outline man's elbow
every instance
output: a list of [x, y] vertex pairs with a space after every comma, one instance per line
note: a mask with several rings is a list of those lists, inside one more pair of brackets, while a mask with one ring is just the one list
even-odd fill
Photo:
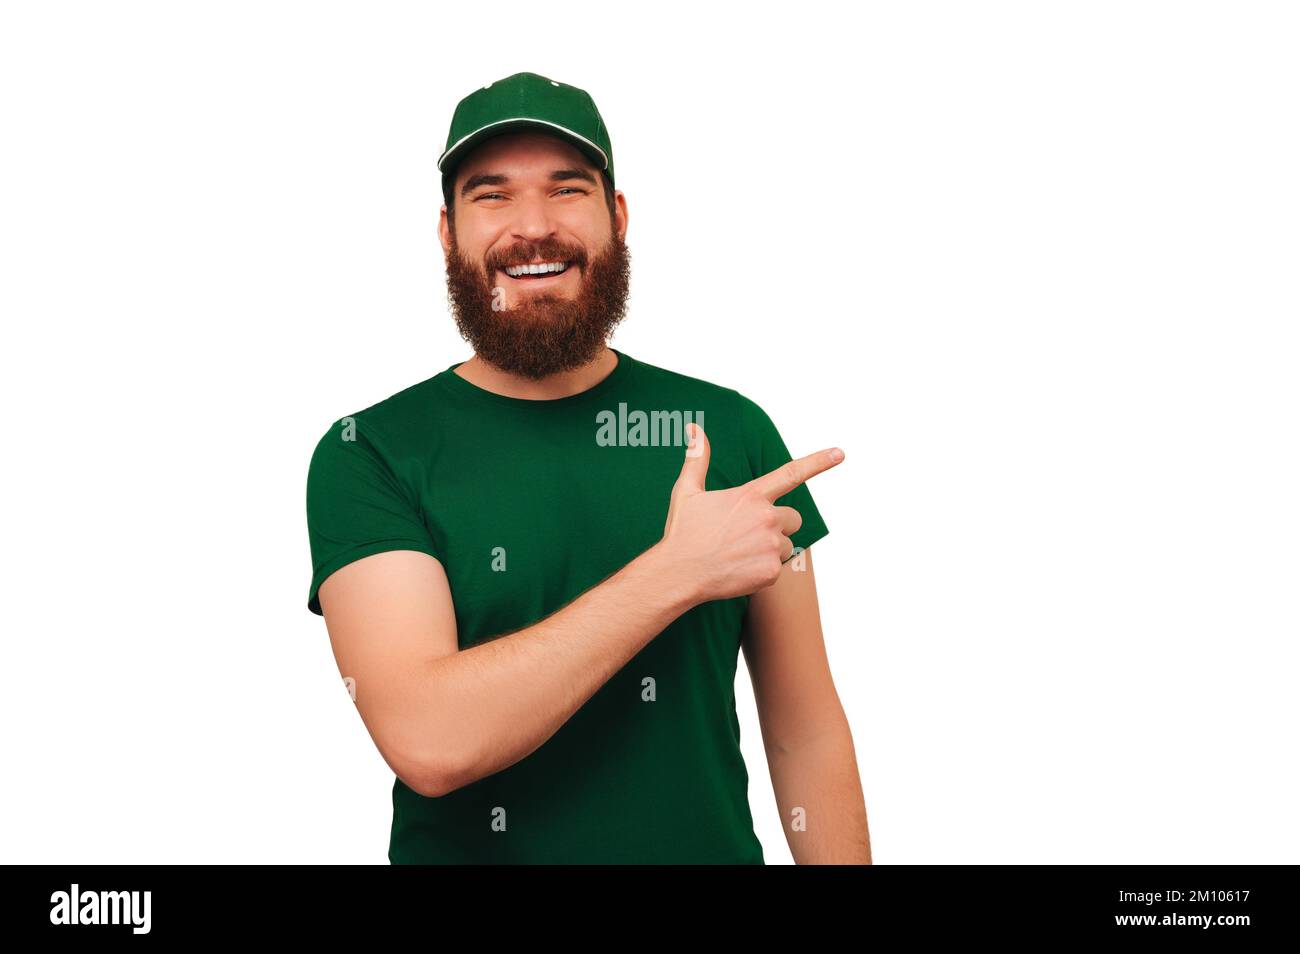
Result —
[[471, 780], [467, 778], [459, 762], [443, 753], [425, 754], [403, 760], [400, 770], [395, 766], [395, 772], [405, 785], [422, 796], [430, 798], [442, 797], [462, 787]]

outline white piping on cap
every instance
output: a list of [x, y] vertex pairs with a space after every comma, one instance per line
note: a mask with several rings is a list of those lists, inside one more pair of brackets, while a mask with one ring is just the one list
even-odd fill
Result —
[[532, 117], [515, 117], [495, 121], [479, 128], [459, 140], [444, 152], [437, 164], [438, 171], [442, 171], [443, 163], [447, 157], [469, 139], [483, 130], [502, 123], [515, 122], [523, 120], [533, 123], [537, 123], [559, 129], [581, 140], [589, 145], [600, 154], [604, 163], [603, 169], [608, 169], [609, 163], [608, 156], [598, 145], [567, 127], [554, 123]]

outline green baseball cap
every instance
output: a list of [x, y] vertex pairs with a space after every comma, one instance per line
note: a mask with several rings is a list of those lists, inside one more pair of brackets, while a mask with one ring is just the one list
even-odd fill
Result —
[[526, 129], [545, 131], [567, 140], [580, 150], [614, 183], [613, 155], [607, 128], [591, 96], [585, 91], [530, 72], [520, 72], [477, 89], [459, 102], [453, 115], [445, 149], [436, 163], [445, 183], [455, 174], [455, 167], [475, 146], [494, 136]]

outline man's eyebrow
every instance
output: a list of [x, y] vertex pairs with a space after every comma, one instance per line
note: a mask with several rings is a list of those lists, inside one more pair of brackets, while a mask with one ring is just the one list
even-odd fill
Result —
[[[507, 175], [496, 173], [479, 173], [468, 178], [461, 191], [462, 198], [467, 197], [472, 191], [481, 186], [506, 184], [510, 181]], [[595, 186], [597, 181], [594, 175], [585, 169], [577, 168], [555, 169], [548, 178], [552, 182], [566, 181], [576, 179], [583, 181]]]

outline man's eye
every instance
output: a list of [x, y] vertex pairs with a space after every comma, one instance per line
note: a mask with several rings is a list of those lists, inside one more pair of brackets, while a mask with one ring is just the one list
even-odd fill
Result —
[[[488, 193], [477, 196], [474, 200], [475, 202], [486, 199], [499, 198], [503, 198], [505, 194], [499, 193]], [[574, 187], [564, 187], [557, 191], [561, 193], [569, 192], [574, 194], [585, 195], [585, 191]]]

